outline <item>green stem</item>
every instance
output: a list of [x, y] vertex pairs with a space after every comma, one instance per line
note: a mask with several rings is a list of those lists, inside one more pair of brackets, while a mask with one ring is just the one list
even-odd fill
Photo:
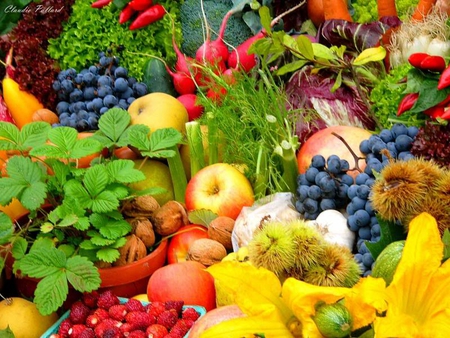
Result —
[[287, 141], [283, 140], [280, 145], [281, 155], [280, 153], [283, 167], [283, 171], [281, 177], [283, 182], [284, 190], [282, 191], [287, 191], [291, 192], [295, 194], [296, 189], [297, 185], [298, 169], [298, 164], [295, 150], [293, 146]]
[[209, 165], [217, 163], [219, 161], [218, 150], [218, 138], [219, 140], [217, 122], [213, 113], [209, 111], [206, 115], [207, 119], [208, 133], [208, 145], [209, 157], [208, 161]]
[[269, 173], [267, 153], [264, 149], [263, 145], [260, 145], [258, 152], [257, 165], [256, 163], [255, 181], [253, 185], [254, 194], [257, 199], [262, 197], [266, 195], [269, 177]]
[[185, 195], [187, 184], [187, 180], [186, 175], [181, 158], [181, 156], [177, 145], [173, 145], [170, 149], [175, 151], [175, 156], [167, 158], [169, 168], [173, 186], [175, 200], [181, 203], [185, 203]]
[[195, 121], [190, 122], [186, 123], [186, 133], [189, 150], [190, 156], [191, 174], [192, 178], [201, 168], [205, 167], [204, 152], [202, 137], [202, 134], [199, 122]]

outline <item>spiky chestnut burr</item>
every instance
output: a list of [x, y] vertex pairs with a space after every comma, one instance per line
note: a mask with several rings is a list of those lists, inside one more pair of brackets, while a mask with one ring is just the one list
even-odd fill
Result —
[[263, 224], [262, 228], [255, 233], [248, 245], [249, 261], [257, 267], [263, 267], [273, 272], [279, 277], [284, 277], [285, 271], [290, 269], [294, 263], [296, 251], [296, 244], [293, 242], [291, 237], [292, 233], [290, 228], [284, 222], [268, 221]]
[[351, 252], [348, 248], [337, 244], [324, 244], [324, 253], [323, 255], [316, 265], [311, 266], [303, 275], [303, 281], [312, 284], [321, 286], [344, 287], [351, 287], [357, 283], [360, 278], [361, 272], [360, 268], [357, 262], [355, 261]]

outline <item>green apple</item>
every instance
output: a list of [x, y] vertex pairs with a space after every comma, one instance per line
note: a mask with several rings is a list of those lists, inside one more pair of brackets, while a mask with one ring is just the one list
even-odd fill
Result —
[[131, 184], [131, 188], [138, 190], [142, 190], [154, 187], [158, 187], [162, 188], [166, 190], [166, 192], [159, 194], [153, 195], [160, 205], [162, 205], [169, 201], [174, 199], [174, 194], [172, 181], [169, 168], [166, 164], [160, 161], [156, 160], [146, 159], [144, 163], [143, 159], [134, 160], [135, 164], [135, 168], [140, 169], [144, 174], [146, 178], [145, 180]]
[[161, 92], [154, 92], [138, 98], [131, 103], [128, 109], [131, 119], [131, 124], [142, 124], [148, 126], [152, 132], [158, 129], [173, 127], [185, 135], [185, 125], [188, 121], [188, 114], [186, 109], [182, 103], [172, 96]]

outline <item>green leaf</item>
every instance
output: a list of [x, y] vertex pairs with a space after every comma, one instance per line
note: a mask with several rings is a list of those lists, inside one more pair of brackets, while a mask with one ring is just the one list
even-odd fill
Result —
[[296, 40], [296, 43], [298, 47], [298, 49], [305, 58], [309, 60], [314, 60], [314, 52], [311, 41], [309, 38], [304, 35], [299, 35]]
[[106, 212], [114, 210], [118, 208], [120, 204], [120, 203], [115, 194], [109, 191], [103, 191], [100, 193], [92, 199], [92, 203], [91, 207], [93, 212]]
[[123, 185], [124, 184], [116, 183], [112, 183], [107, 186], [108, 191], [109, 191], [115, 195], [117, 199], [122, 200], [129, 196], [130, 194], [129, 189], [128, 187]]
[[450, 259], [450, 232], [448, 228], [446, 229], [445, 229], [443, 234], [442, 239], [444, 246], [444, 252], [443, 261], [446, 261], [449, 257]]
[[431, 79], [427, 79], [422, 82], [419, 92], [419, 96], [414, 106], [410, 109], [409, 113], [419, 113], [424, 111], [430, 108], [435, 106], [444, 100], [450, 93], [450, 87], [443, 90], [438, 90], [436, 86], [437, 86], [437, 82]]
[[5, 266], [5, 260], [4, 258], [0, 256], [0, 274], [1, 274]]
[[137, 129], [132, 131], [130, 130], [128, 133], [128, 141], [130, 145], [136, 148], [140, 151], [147, 150], [151, 150], [151, 147], [150, 140], [147, 132], [146, 134], [142, 129], [138, 128], [134, 128], [132, 129]]
[[156, 151], [172, 147], [182, 142], [183, 136], [179, 131], [173, 128], [161, 128], [163, 129], [158, 129], [151, 133], [150, 138], [150, 147], [152, 151]]
[[66, 216], [57, 224], [59, 228], [60, 227], [66, 227], [71, 226], [77, 223], [79, 220], [78, 216], [74, 214], [71, 214]]
[[68, 286], [67, 277], [63, 270], [60, 270], [40, 280], [35, 291], [34, 296], [34, 301], [40, 313], [44, 315], [48, 315], [56, 311], [63, 303], [66, 299], [69, 291]]
[[161, 150], [159, 151], [141, 151], [141, 153], [144, 157], [145, 156], [153, 158], [171, 158], [175, 156], [176, 154], [176, 152], [172, 150]]
[[96, 254], [98, 259], [103, 261], [105, 262], [112, 263], [117, 260], [120, 256], [120, 254], [118, 250], [113, 248], [108, 248], [110, 247], [106, 248], [103, 248], [99, 250], [98, 250]]
[[12, 254], [13, 257], [16, 261], [22, 259], [27, 251], [28, 243], [25, 238], [21, 237], [16, 237], [13, 243], [12, 252], [11, 250]]
[[99, 230], [100, 234], [108, 239], [113, 239], [113, 240], [117, 239], [126, 235], [130, 232], [132, 228], [131, 226], [127, 221], [123, 220], [110, 220], [106, 226], [103, 226], [99, 228]]
[[80, 217], [78, 220], [78, 222], [74, 224], [74, 227], [79, 230], [84, 231], [88, 229], [89, 229], [90, 225], [91, 225], [88, 218], [86, 217]]
[[[70, 257], [71, 256], [75, 253], [75, 248], [73, 245], [69, 244], [60, 244], [57, 249], [61, 251], [65, 254], [66, 258]], [[66, 265], [67, 267], [67, 262]]]
[[108, 239], [104, 237], [97, 233], [96, 235], [92, 236], [90, 240], [91, 242], [94, 246], [94, 248], [99, 249], [99, 247], [105, 247], [111, 245], [115, 242], [115, 239]]
[[127, 241], [128, 240], [124, 237], [120, 238], [119, 238], [111, 245], [108, 247], [115, 248], [119, 248], [125, 245]]
[[31, 252], [23, 257], [21, 260], [21, 269], [24, 274], [30, 277], [35, 278], [42, 278], [51, 274], [56, 273], [64, 268], [66, 263], [66, 258], [65, 254], [61, 251], [55, 248], [51, 248], [48, 250], [42, 250]]
[[13, 143], [20, 144], [20, 131], [18, 127], [14, 124], [8, 122], [0, 121], [0, 138], [4, 138], [4, 139], [12, 141]]
[[79, 159], [86, 156], [94, 154], [101, 151], [104, 147], [99, 141], [92, 138], [92, 137], [82, 139], [78, 139], [71, 150], [69, 156], [70, 159]]
[[2, 212], [0, 212], [0, 245], [2, 245], [7, 244], [10, 240], [14, 232], [14, 227], [12, 221], [9, 216], [5, 214]]
[[191, 211], [188, 213], [188, 217], [189, 221], [193, 224], [199, 224], [208, 227], [211, 221], [218, 217], [218, 215], [210, 210], [208, 209], [199, 209], [197, 210]]
[[64, 152], [68, 154], [73, 148], [78, 139], [77, 140], [78, 133], [76, 129], [69, 127], [60, 127], [56, 128], [52, 128], [49, 132], [48, 136], [50, 141], [54, 144]]
[[38, 146], [30, 150], [29, 154], [33, 156], [40, 157], [44, 156], [48, 158], [64, 159], [68, 157], [68, 153], [63, 150], [55, 145], [48, 144], [44, 144], [40, 146]]
[[97, 246], [93, 244], [91, 240], [87, 240], [87, 239], [81, 242], [79, 246], [80, 246], [81, 249], [88, 250], [94, 250], [98, 248]]
[[69, 196], [75, 200], [76, 200], [80, 207], [83, 208], [89, 207], [92, 203], [91, 197], [90, 196], [87, 190], [82, 186], [81, 182], [78, 181], [74, 179], [68, 181], [67, 182], [64, 187], [64, 191], [67, 196]]
[[98, 122], [98, 126], [100, 131], [109, 138], [115, 143], [119, 140], [121, 136], [129, 125], [131, 120], [130, 114], [126, 110], [119, 108], [110, 108], [106, 113], [102, 115]]
[[324, 45], [317, 43], [312, 43], [312, 47], [314, 52], [315, 57], [318, 58], [329, 60], [336, 60], [337, 58], [335, 54], [327, 47]]
[[381, 46], [377, 46], [379, 47], [374, 47], [365, 49], [353, 60], [352, 64], [355, 66], [360, 66], [366, 64], [370, 62], [383, 61], [386, 56], [386, 49]]
[[308, 63], [308, 61], [306, 60], [297, 60], [289, 63], [287, 63], [281, 67], [276, 71], [276, 74], [280, 76], [289, 73], [294, 72], [299, 69], [303, 67], [304, 65]]
[[260, 15], [261, 24], [265, 30], [266, 32], [270, 33], [272, 29], [271, 26], [271, 20], [270, 11], [268, 7], [267, 6], [263, 6], [259, 8], [259, 17]]
[[341, 86], [342, 82], [342, 70], [340, 70], [335, 80], [335, 82], [332, 87], [330, 91], [333, 93]]
[[[133, 135], [136, 133], [143, 135], [144, 135], [147, 140], [150, 133], [150, 129], [148, 126], [141, 124], [135, 124], [137, 125], [133, 125], [129, 126], [121, 136], [118, 142], [117, 141], [117, 146], [126, 146], [130, 145], [134, 146], [139, 149], [139, 148], [132, 144], [132, 143], [129, 138], [129, 135]], [[143, 148], [147, 149], [149, 147], [147, 146]]]
[[15, 336], [11, 329], [10, 330], [9, 324], [5, 329], [1, 329], [0, 332], [0, 338], [15, 338]]
[[386, 246], [394, 241], [403, 240], [406, 238], [403, 227], [398, 225], [393, 222], [389, 222], [385, 220], [381, 219], [377, 217], [379, 225], [381, 230], [381, 234], [380, 238], [378, 242], [373, 242], [365, 241], [367, 247], [375, 260]]
[[101, 283], [101, 279], [98, 270], [91, 261], [84, 257], [79, 256], [75, 256], [67, 259], [66, 270], [67, 278], [69, 282], [77, 291], [82, 292], [90, 292], [99, 288]]
[[107, 174], [111, 177], [116, 181], [122, 183], [130, 183], [142, 181], [146, 178], [144, 174], [141, 170], [134, 168], [135, 162], [131, 160], [121, 159], [113, 162], [109, 162], [106, 168]]
[[106, 187], [109, 182], [108, 174], [105, 165], [94, 165], [96, 166], [89, 167], [84, 176], [83, 181], [84, 185], [90, 196], [94, 197], [104, 191]]
[[47, 237], [42, 237], [34, 241], [30, 249], [30, 253], [33, 252], [34, 252], [40, 253], [44, 251], [50, 250], [55, 247], [55, 244], [52, 239], [51, 239]]
[[35, 182], [32, 183], [22, 191], [22, 194], [20, 200], [24, 207], [29, 210], [34, 210], [38, 209], [42, 205], [43, 205], [47, 196], [47, 185], [43, 182]]
[[47, 140], [48, 133], [52, 128], [50, 124], [45, 122], [35, 122], [24, 125], [20, 132], [20, 143], [26, 148], [33, 148], [44, 144]]

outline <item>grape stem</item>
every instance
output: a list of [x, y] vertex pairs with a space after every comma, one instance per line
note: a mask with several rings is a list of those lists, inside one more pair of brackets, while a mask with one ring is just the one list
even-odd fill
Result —
[[345, 139], [341, 136], [336, 133], [337, 132], [332, 132], [331, 134], [338, 138], [341, 142], [342, 141], [347, 148], [351, 154], [355, 162], [355, 166], [353, 170], [358, 170], [359, 172], [363, 172], [363, 171], [359, 166], [359, 160], [363, 160], [365, 158], [363, 157], [359, 157], [353, 150], [349, 145]]

